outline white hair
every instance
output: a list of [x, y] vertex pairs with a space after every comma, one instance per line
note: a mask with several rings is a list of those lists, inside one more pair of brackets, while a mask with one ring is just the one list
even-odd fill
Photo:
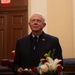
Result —
[[40, 15], [45, 23], [45, 19], [43, 14], [38, 12], [36, 12], [32, 14], [30, 18], [30, 20], [32, 16], [38, 14], [36, 15]]

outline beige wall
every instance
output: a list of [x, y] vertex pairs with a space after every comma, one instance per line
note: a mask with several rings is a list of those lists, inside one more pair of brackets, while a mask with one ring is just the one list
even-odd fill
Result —
[[60, 38], [60, 42], [62, 47], [63, 52], [63, 56], [66, 58], [72, 57], [70, 58], [74, 57], [74, 40], [73, 25], [73, 12], [72, 7], [73, 9], [72, 4], [72, 0], [47, 0], [47, 7], [50, 7], [48, 8], [47, 9], [48, 19], [47, 23], [48, 21], [48, 33], [52, 34]]
[[75, 56], [75, 0], [73, 0], [73, 24], [74, 28], [73, 26], [74, 32], [74, 58]]
[[[41, 13], [45, 14], [45, 16], [47, 24], [45, 31], [46, 32], [49, 34], [51, 34], [57, 36], [59, 38], [61, 46], [62, 46], [63, 53], [63, 57], [66, 58], [71, 58], [75, 57], [74, 42], [74, 28], [73, 24], [74, 26], [73, 21], [73, 1], [72, 3], [73, 0], [29, 0], [29, 16], [33, 13], [37, 11], [39, 12], [43, 12]], [[30, 28], [29, 31], [30, 33]], [[43, 3], [41, 2], [43, 1]], [[41, 10], [42, 9], [44, 10]]]

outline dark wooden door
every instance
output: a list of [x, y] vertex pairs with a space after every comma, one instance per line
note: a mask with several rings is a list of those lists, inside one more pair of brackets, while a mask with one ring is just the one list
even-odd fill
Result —
[[27, 35], [28, 33], [28, 14], [27, 7], [22, 7], [22, 4], [20, 8], [20, 6], [18, 7], [17, 5], [17, 8], [14, 8], [14, 6], [7, 9], [5, 8], [7, 7], [0, 8], [1, 9], [0, 12], [0, 60], [6, 58], [6, 59], [10, 59], [11, 58], [11, 54], [12, 50], [16, 49], [15, 48], [17, 38], [18, 39], [22, 37]]
[[7, 50], [6, 52], [7, 46], [7, 16], [8, 16], [5, 12], [1, 12], [0, 15], [0, 59], [4, 58], [6, 55], [6, 54]]

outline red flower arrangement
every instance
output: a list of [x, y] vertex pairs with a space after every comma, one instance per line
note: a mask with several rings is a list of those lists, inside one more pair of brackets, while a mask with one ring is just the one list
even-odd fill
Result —
[[47, 58], [43, 59], [44, 58], [40, 59], [40, 61], [39, 66], [35, 67], [34, 67], [31, 69], [26, 69], [24, 70], [30, 72], [30, 73], [35, 75], [36, 70], [39, 74], [40, 75], [42, 75], [48, 72], [60, 72], [64, 69], [63, 68], [60, 63], [62, 60], [56, 59], [53, 60], [50, 56], [50, 52], [43, 55]]

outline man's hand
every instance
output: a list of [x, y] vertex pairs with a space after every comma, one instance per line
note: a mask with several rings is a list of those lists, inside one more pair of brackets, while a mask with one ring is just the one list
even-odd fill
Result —
[[18, 68], [17, 72], [20, 73], [22, 73], [23, 69], [21, 68], [22, 67]]

